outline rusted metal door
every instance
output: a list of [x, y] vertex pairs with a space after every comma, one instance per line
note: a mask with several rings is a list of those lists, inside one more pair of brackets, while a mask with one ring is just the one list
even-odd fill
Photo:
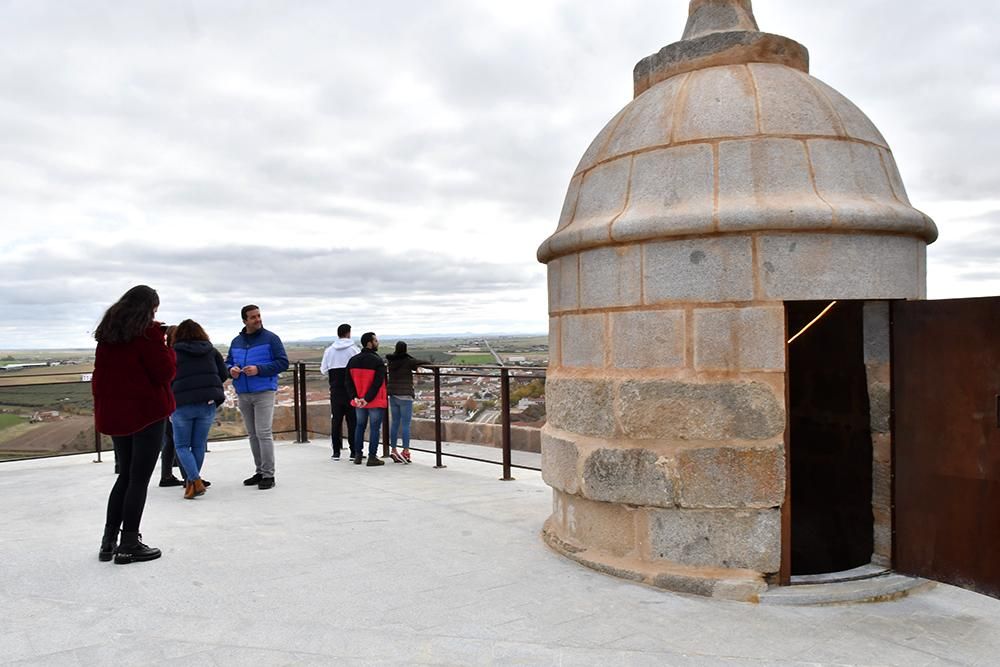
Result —
[[991, 298], [892, 303], [893, 334], [894, 484], [894, 566], [897, 571], [949, 583], [1000, 598], [1000, 296]]

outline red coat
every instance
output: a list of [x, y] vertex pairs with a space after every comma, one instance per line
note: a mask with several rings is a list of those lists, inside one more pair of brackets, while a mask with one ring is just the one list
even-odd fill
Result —
[[164, 345], [162, 332], [158, 324], [153, 323], [143, 335], [121, 344], [98, 343], [91, 386], [94, 399], [95, 424], [98, 431], [108, 435], [129, 435], [171, 415], [176, 407], [170, 384], [175, 375], [176, 359], [173, 349]]

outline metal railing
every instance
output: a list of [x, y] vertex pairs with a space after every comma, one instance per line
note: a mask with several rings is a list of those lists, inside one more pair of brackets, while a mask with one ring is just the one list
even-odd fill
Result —
[[[445, 468], [444, 457], [449, 457], [493, 464], [502, 466], [502, 481], [513, 481], [512, 469], [540, 470], [532, 466], [516, 464], [512, 461], [511, 412], [511, 379], [545, 379], [545, 369], [538, 367], [520, 367], [434, 365], [425, 367], [432, 374], [434, 402], [434, 450], [410, 446], [412, 450], [435, 454], [435, 468]], [[501, 461], [443, 451], [444, 433], [444, 421], [442, 417], [442, 378], [495, 378], [499, 383], [500, 425], [501, 433]], [[307, 395], [307, 381], [310, 374], [321, 379], [328, 392], [327, 379], [319, 373], [319, 364], [314, 362], [296, 362], [291, 365], [285, 376], [290, 375], [293, 398], [292, 411], [294, 428], [274, 431], [275, 436], [293, 434], [297, 443], [309, 443], [309, 435], [323, 432], [310, 428]], [[90, 385], [89, 373], [67, 372], [56, 373], [0, 376], [0, 404], [4, 403], [2, 393], [5, 389], [75, 385]], [[390, 417], [387, 409], [381, 432], [382, 456], [388, 456], [390, 448]], [[85, 450], [57, 452], [48, 451], [37, 455], [27, 455], [5, 460], [21, 460], [78, 454]], [[94, 446], [95, 462], [101, 462], [105, 449], [102, 435], [94, 428]], [[243, 438], [244, 434], [209, 438], [213, 442]], [[84, 402], [88, 404], [89, 414], [93, 414], [92, 400], [88, 390]], [[39, 381], [23, 382], [23, 380], [47, 380], [71, 376], [75, 378], [58, 381]], [[38, 410], [47, 410], [56, 406], [38, 404]]]
[[[511, 417], [510, 404], [512, 379], [544, 379], [546, 369], [539, 367], [516, 367], [445, 365], [422, 366], [433, 374], [434, 408], [434, 450], [429, 450], [411, 446], [412, 450], [435, 454], [435, 468], [444, 468], [443, 456], [494, 464], [502, 466], [502, 481], [513, 480], [512, 469], [517, 468], [538, 471], [536, 467], [512, 463]], [[501, 461], [442, 451], [443, 440], [442, 397], [441, 392], [442, 378], [496, 378], [499, 382], [500, 421], [501, 435]], [[309, 433], [321, 433], [309, 427], [306, 382], [307, 375], [312, 371], [326, 383], [326, 378], [319, 373], [319, 363], [298, 362], [293, 365], [295, 374], [296, 438], [296, 442], [308, 442]], [[390, 426], [389, 410], [382, 424], [382, 457], [389, 456], [390, 444], [389, 440]]]

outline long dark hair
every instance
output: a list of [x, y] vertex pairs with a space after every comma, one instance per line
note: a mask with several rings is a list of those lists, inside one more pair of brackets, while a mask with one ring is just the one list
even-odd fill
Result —
[[160, 305], [157, 291], [145, 285], [136, 285], [123, 294], [115, 304], [108, 308], [94, 332], [95, 339], [100, 343], [125, 343], [143, 334], [153, 321], [154, 310]]

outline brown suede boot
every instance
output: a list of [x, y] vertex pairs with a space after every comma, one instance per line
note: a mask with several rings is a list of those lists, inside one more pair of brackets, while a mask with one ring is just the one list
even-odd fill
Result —
[[203, 480], [199, 479], [194, 480], [193, 485], [194, 492], [194, 496], [199, 496], [204, 495], [206, 491], [206, 487]]
[[184, 499], [194, 499], [196, 495], [195, 488], [195, 483], [191, 482], [187, 482], [185, 485], [184, 495]]

